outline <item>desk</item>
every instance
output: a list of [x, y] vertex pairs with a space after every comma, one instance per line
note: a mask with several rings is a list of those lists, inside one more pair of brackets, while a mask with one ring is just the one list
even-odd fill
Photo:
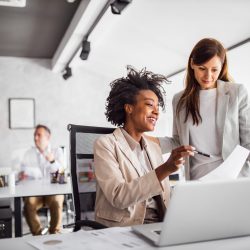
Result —
[[21, 237], [22, 235], [22, 217], [21, 198], [23, 197], [40, 196], [44, 196], [64, 194], [68, 194], [72, 193], [71, 183], [69, 179], [66, 184], [51, 184], [49, 180], [46, 180], [42, 179], [40, 180], [27, 180], [19, 182], [16, 186], [14, 190], [12, 190], [7, 187], [0, 188], [0, 198], [14, 198], [14, 207], [15, 229], [15, 237]]
[[[127, 250], [131, 249], [131, 246], [126, 246], [125, 244], [121, 244], [114, 236], [113, 239], [116, 244], [111, 244], [107, 241], [99, 240], [99, 245], [102, 248], [98, 247], [98, 240], [94, 241], [89, 240], [87, 230], [81, 235], [77, 235], [77, 233], [72, 233], [57, 235], [36, 236], [32, 236], [28, 238], [23, 238], [1, 239], [0, 241], [1, 249], [8, 250], [14, 250], [18, 249], [33, 250], [38, 249], [27, 243], [31, 240], [33, 241], [36, 240], [44, 242], [50, 240], [59, 240], [68, 242], [68, 247], [64, 247], [60, 246], [60, 249], [64, 250], [75, 249], [75, 250], [89, 248], [87, 249], [104, 249], [115, 250], [113, 249]], [[184, 250], [212, 250], [216, 249], [225, 250], [248, 250], [250, 245], [250, 237], [240, 237], [236, 238], [212, 241], [181, 245], [166, 247], [159, 248], [152, 245], [144, 241], [141, 245], [133, 246], [133, 250]], [[47, 246], [43, 245], [45, 249], [52, 249], [54, 248], [59, 249], [59, 245], [55, 246]], [[110, 232], [110, 239], [114, 232]], [[90, 232], [96, 232], [96, 229]], [[82, 243], [85, 246], [80, 247]], [[140, 236], [135, 235], [136, 238]]]

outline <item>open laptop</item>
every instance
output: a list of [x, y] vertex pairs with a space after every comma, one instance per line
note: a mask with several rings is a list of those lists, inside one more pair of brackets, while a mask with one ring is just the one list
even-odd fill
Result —
[[181, 183], [175, 186], [170, 202], [169, 206], [165, 215], [164, 222], [158, 223], [132, 226], [132, 230], [148, 238], [157, 246], [166, 246], [204, 241], [250, 235], [250, 178], [242, 178], [238, 179], [221, 181], [209, 181], [205, 182], [195, 181]]

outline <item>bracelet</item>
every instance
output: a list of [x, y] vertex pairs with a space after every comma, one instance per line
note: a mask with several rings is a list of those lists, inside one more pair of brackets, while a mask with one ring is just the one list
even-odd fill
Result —
[[49, 164], [53, 164], [55, 161], [55, 160], [53, 160], [49, 162], [51, 163]]

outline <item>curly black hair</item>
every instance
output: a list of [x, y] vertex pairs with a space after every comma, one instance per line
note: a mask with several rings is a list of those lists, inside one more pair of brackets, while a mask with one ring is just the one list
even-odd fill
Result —
[[150, 90], [154, 92], [158, 98], [159, 106], [165, 111], [165, 105], [164, 101], [165, 91], [161, 84], [164, 82], [169, 82], [165, 76], [148, 71], [144, 67], [141, 71], [137, 71], [132, 67], [127, 65], [127, 77], [117, 79], [110, 83], [111, 89], [108, 97], [106, 101], [106, 110], [105, 114], [108, 121], [112, 123], [113, 125], [120, 126], [124, 125], [126, 115], [124, 107], [125, 104], [134, 104], [136, 100], [136, 97], [141, 90]]

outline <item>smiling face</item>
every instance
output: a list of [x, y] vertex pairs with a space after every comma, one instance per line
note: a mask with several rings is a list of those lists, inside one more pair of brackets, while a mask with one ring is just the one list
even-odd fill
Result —
[[216, 82], [220, 74], [222, 67], [222, 63], [219, 57], [217, 56], [215, 56], [205, 63], [198, 65], [197, 65], [192, 62], [191, 63], [191, 68], [193, 69], [194, 73], [194, 75], [202, 90], [203, 89], [209, 89], [216, 88], [217, 85]]
[[125, 125], [124, 123], [124, 128], [127, 128], [130, 132], [138, 134], [148, 131], [153, 131], [157, 122], [159, 114], [159, 109], [158, 98], [154, 92], [150, 90], [141, 90], [136, 97], [136, 100], [134, 104], [125, 104], [126, 120]]

